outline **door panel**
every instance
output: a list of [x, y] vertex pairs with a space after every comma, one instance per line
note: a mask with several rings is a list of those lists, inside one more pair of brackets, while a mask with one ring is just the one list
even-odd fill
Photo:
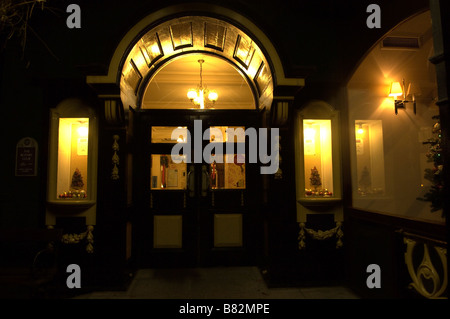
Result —
[[[258, 223], [258, 204], [248, 200], [249, 194], [254, 197], [259, 190], [258, 164], [249, 164], [245, 155], [248, 147], [244, 132], [246, 127], [257, 127], [258, 117], [257, 112], [239, 112], [242, 116], [236, 116], [236, 112], [178, 112], [142, 111], [136, 123], [142, 136], [137, 141], [136, 153], [141, 159], [139, 168], [142, 172], [136, 180], [136, 184], [141, 200], [138, 211], [138, 226], [140, 230], [141, 266], [164, 267], [228, 265], [241, 265], [254, 263], [254, 257], [257, 253], [258, 243], [262, 241], [256, 234], [255, 229], [262, 229], [262, 223]], [[203, 158], [202, 162], [193, 163], [177, 162], [183, 157], [173, 158], [171, 152], [174, 145], [189, 142], [188, 135], [194, 131], [193, 120], [202, 120], [202, 131], [210, 128], [210, 136], [202, 136], [202, 150], [213, 147], [212, 158]], [[233, 128], [237, 134], [230, 135], [226, 128]], [[223, 147], [223, 163], [220, 159], [220, 148]], [[194, 143], [190, 144], [192, 155], [194, 150]]]
[[243, 238], [242, 234], [243, 230], [242, 218], [242, 214], [214, 214], [214, 247], [243, 247]]
[[183, 236], [182, 223], [182, 215], [154, 215], [154, 235], [153, 248], [176, 248], [180, 249], [183, 247], [182, 240]]

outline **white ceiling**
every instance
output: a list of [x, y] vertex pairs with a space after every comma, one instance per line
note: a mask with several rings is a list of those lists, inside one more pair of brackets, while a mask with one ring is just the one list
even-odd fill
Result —
[[184, 109], [193, 108], [194, 106], [187, 97], [187, 93], [190, 88], [196, 88], [200, 82], [200, 65], [198, 61], [200, 58], [204, 60], [202, 67], [203, 86], [218, 93], [219, 97], [214, 106], [215, 109], [255, 109], [255, 103], [254, 97], [250, 88], [242, 74], [230, 63], [223, 59], [215, 56], [202, 54], [189, 54], [173, 59], [159, 70], [150, 81], [143, 96], [142, 104], [142, 108], [147, 109], [155, 108], [162, 109]]
[[420, 48], [416, 49], [409, 49], [397, 48], [385, 49], [381, 46], [381, 42], [370, 51], [353, 75], [347, 86], [351, 88], [364, 87], [369, 87], [378, 88], [381, 95], [387, 95], [391, 82], [405, 80], [406, 90], [409, 83], [412, 82], [420, 88], [421, 94], [418, 99], [432, 103], [437, 94], [437, 89], [435, 69], [434, 65], [428, 59], [434, 55], [430, 12], [427, 11], [405, 21], [387, 34], [387, 36], [416, 37], [420, 39]]

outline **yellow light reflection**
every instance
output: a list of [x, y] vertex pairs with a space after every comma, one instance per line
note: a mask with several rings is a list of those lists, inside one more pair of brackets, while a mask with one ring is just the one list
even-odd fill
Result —
[[401, 85], [400, 82], [393, 82], [391, 85], [389, 96], [394, 97], [396, 97], [395, 98], [403, 95], [403, 90]]
[[89, 130], [87, 126], [80, 126], [77, 130], [79, 136], [82, 137], [86, 137], [88, 136], [88, 132]]
[[315, 137], [316, 130], [310, 126], [306, 126], [304, 130], [304, 136], [305, 140], [311, 140], [313, 141]]
[[[332, 152], [331, 121], [329, 120], [314, 119], [314, 120], [303, 120], [304, 148], [304, 158], [305, 188], [308, 192], [311, 191], [311, 196], [332, 196], [333, 192], [333, 179]], [[315, 170], [318, 175], [312, 175]]]
[[356, 132], [358, 135], [362, 135], [364, 132], [363, 125], [361, 124], [357, 124], [356, 128]]
[[156, 44], [155, 44], [151, 46], [151, 50], [152, 54], [156, 56], [157, 55], [161, 54], [161, 52], [159, 46]]

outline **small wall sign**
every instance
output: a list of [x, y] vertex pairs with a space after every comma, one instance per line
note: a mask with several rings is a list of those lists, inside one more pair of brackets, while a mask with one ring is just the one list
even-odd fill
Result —
[[38, 146], [36, 140], [30, 137], [26, 137], [21, 139], [16, 146], [16, 163], [15, 176], [37, 176], [37, 168]]

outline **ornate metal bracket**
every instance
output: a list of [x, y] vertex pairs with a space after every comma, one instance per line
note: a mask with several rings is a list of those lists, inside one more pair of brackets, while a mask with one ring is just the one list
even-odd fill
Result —
[[87, 230], [84, 232], [80, 234], [64, 234], [62, 237], [61, 241], [65, 244], [77, 244], [81, 242], [82, 240], [86, 239], [87, 241], [86, 251], [89, 253], [93, 253], [94, 251], [93, 245], [94, 241], [93, 233], [94, 227], [92, 226], [87, 226]]
[[298, 246], [300, 251], [306, 247], [305, 241], [307, 233], [309, 235], [316, 240], [325, 240], [330, 238], [334, 236], [337, 238], [336, 246], [337, 250], [343, 246], [342, 238], [344, 234], [341, 228], [342, 226], [342, 222], [336, 222], [336, 227], [332, 229], [324, 231], [320, 230], [316, 231], [307, 228], [304, 222], [299, 223], [300, 227], [299, 236], [298, 238], [299, 242]]
[[[406, 245], [405, 262], [412, 281], [413, 282], [408, 285], [424, 297], [430, 299], [448, 299], [442, 295], [446, 292], [448, 283], [447, 262], [447, 251], [445, 247], [446, 243], [426, 238], [416, 235], [407, 233], [403, 233], [403, 240]], [[441, 274], [437, 271], [430, 255], [430, 248], [437, 252], [443, 271]], [[421, 263], [415, 268], [413, 256], [418, 246], [423, 246], [423, 254]]]

